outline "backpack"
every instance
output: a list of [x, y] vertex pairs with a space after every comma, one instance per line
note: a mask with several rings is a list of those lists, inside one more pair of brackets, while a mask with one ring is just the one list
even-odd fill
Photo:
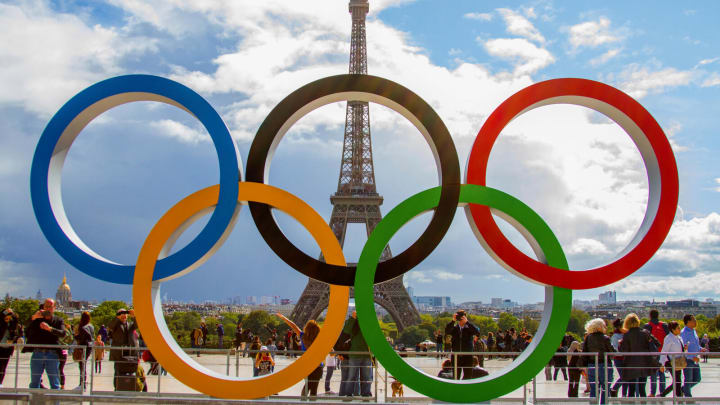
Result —
[[651, 327], [651, 334], [658, 340], [659, 344], [658, 351], [661, 351], [666, 333], [664, 328], [665, 324], [659, 320], [658, 323], [648, 322]]
[[272, 369], [272, 365], [270, 361], [264, 360], [266, 361], [260, 361], [258, 365], [258, 376], [261, 376], [266, 375], [271, 373]]

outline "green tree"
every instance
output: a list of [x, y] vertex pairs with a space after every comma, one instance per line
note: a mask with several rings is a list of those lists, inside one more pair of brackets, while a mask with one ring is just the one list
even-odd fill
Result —
[[529, 317], [530, 316], [525, 316], [522, 321], [522, 327], [526, 329], [531, 335], [535, 335], [539, 327], [539, 321], [536, 320]]
[[436, 332], [437, 328], [431, 323], [427, 323], [423, 322], [418, 327], [427, 331], [428, 336], [434, 336]]
[[497, 323], [490, 317], [486, 316], [470, 315], [469, 318], [470, 322], [476, 326], [480, 332], [481, 335], [486, 335], [490, 332], [495, 332], [498, 328]]
[[[278, 318], [273, 315], [271, 316], [268, 312], [260, 310], [250, 312], [243, 320], [243, 329], [249, 329], [256, 335], [260, 336], [263, 343], [270, 335], [269, 331], [266, 328], [267, 324], [274, 328], [277, 324], [277, 322], [281, 322]], [[305, 325], [297, 325], [302, 329]]]
[[404, 329], [400, 334], [398, 338], [398, 342], [406, 345], [407, 346], [414, 346], [428, 338], [428, 334], [427, 330], [419, 328], [419, 327], [414, 325]]
[[39, 308], [40, 302], [34, 299], [16, 299], [6, 296], [2, 309], [8, 308], [12, 308], [14, 312], [18, 315], [18, 318], [22, 324], [27, 324], [32, 316]]
[[512, 328], [518, 330], [520, 325], [520, 321], [516, 317], [509, 313], [504, 312], [499, 315], [498, 321], [498, 327], [502, 330], [508, 330]]
[[585, 330], [585, 324], [589, 321], [590, 317], [588, 313], [580, 309], [572, 308], [571, 310], [570, 319], [568, 323], [567, 331], [575, 334], [583, 337]]
[[116, 313], [118, 309], [123, 308], [129, 309], [129, 307], [125, 302], [121, 301], [114, 301], [105, 301], [102, 303], [91, 312], [91, 321], [94, 326], [96, 331], [99, 330], [100, 325], [108, 325], [112, 319], [116, 317]]

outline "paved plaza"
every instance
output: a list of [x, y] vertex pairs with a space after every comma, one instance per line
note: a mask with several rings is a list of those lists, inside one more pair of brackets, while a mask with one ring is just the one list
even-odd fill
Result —
[[[252, 378], [251, 358], [247, 358], [217, 354], [203, 354], [199, 357], [192, 355], [194, 359], [204, 366], [214, 371], [244, 378]], [[720, 391], [720, 359], [710, 359], [708, 363], [701, 363], [702, 382], [693, 389], [694, 396], [699, 397], [717, 396]], [[166, 395], [177, 394], [201, 396], [201, 394], [178, 381], [170, 375], [163, 376], [147, 375], [148, 392]], [[536, 377], [535, 388], [536, 398], [565, 398], [567, 394], [567, 383], [563, 380], [562, 373], [558, 373], [558, 381], [547, 381], [543, 372]], [[103, 360], [101, 373], [93, 373], [92, 377], [93, 392], [113, 391], [113, 362]], [[380, 402], [392, 400], [390, 384], [393, 380], [380, 364], [375, 374], [377, 378], [373, 383], [373, 393], [377, 392], [377, 400]], [[437, 375], [442, 360], [432, 357], [411, 357], [406, 360], [418, 368], [430, 374]], [[20, 388], [27, 388], [30, 380], [30, 353], [20, 354], [16, 384]], [[77, 363], [70, 361], [65, 365], [64, 372], [66, 377], [65, 390], [71, 390], [79, 385], [79, 373]], [[4, 390], [12, 390], [16, 380], [16, 358], [14, 355], [8, 366], [4, 384]], [[524, 393], [522, 387], [502, 398], [516, 399], [520, 404], [525, 394], [529, 400], [533, 395], [533, 384], [528, 382]], [[485, 361], [485, 368], [492, 373], [499, 371], [510, 363], [510, 359], [494, 359]], [[409, 401], [433, 402], [405, 385], [404, 390], [405, 399]], [[304, 382], [299, 382], [291, 387], [278, 393], [281, 396], [299, 396]], [[294, 358], [278, 355], [276, 359], [276, 370], [286, 367]], [[336, 393], [339, 391], [340, 373], [336, 370], [331, 380], [331, 390]], [[332, 397], [324, 395], [324, 376], [317, 393], [328, 400]], [[150, 364], [142, 363], [146, 373]], [[581, 386], [581, 393], [585, 388], [584, 382]], [[646, 390], [650, 393], [649, 382]]]

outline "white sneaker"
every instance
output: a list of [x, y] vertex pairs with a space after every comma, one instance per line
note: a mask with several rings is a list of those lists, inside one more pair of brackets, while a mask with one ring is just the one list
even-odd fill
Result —
[[80, 385], [76, 386], [78, 387], [73, 388], [74, 391], [83, 391], [83, 387]]

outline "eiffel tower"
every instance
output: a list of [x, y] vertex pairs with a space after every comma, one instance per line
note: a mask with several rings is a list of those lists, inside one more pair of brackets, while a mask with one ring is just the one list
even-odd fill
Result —
[[[368, 237], [382, 217], [380, 207], [384, 198], [377, 193], [375, 181], [369, 118], [369, 106], [367, 102], [349, 101], [346, 108], [346, 117], [342, 158], [337, 192], [330, 197], [333, 209], [329, 224], [339, 242], [343, 247], [348, 223], [364, 223]], [[393, 317], [399, 332], [411, 325], [420, 323], [420, 316], [403, 284], [403, 275], [375, 285], [375, 302], [381, 305]], [[349, 74], [367, 74], [367, 59], [365, 18], [369, 9], [368, 0], [351, 0], [348, 7], [352, 17], [352, 26]], [[316, 319], [328, 306], [329, 288], [327, 284], [310, 278], [290, 317], [299, 325], [304, 325], [309, 319]], [[389, 246], [386, 246], [381, 256], [381, 261], [389, 260], [392, 256]], [[351, 297], [355, 296], [351, 288]]]

